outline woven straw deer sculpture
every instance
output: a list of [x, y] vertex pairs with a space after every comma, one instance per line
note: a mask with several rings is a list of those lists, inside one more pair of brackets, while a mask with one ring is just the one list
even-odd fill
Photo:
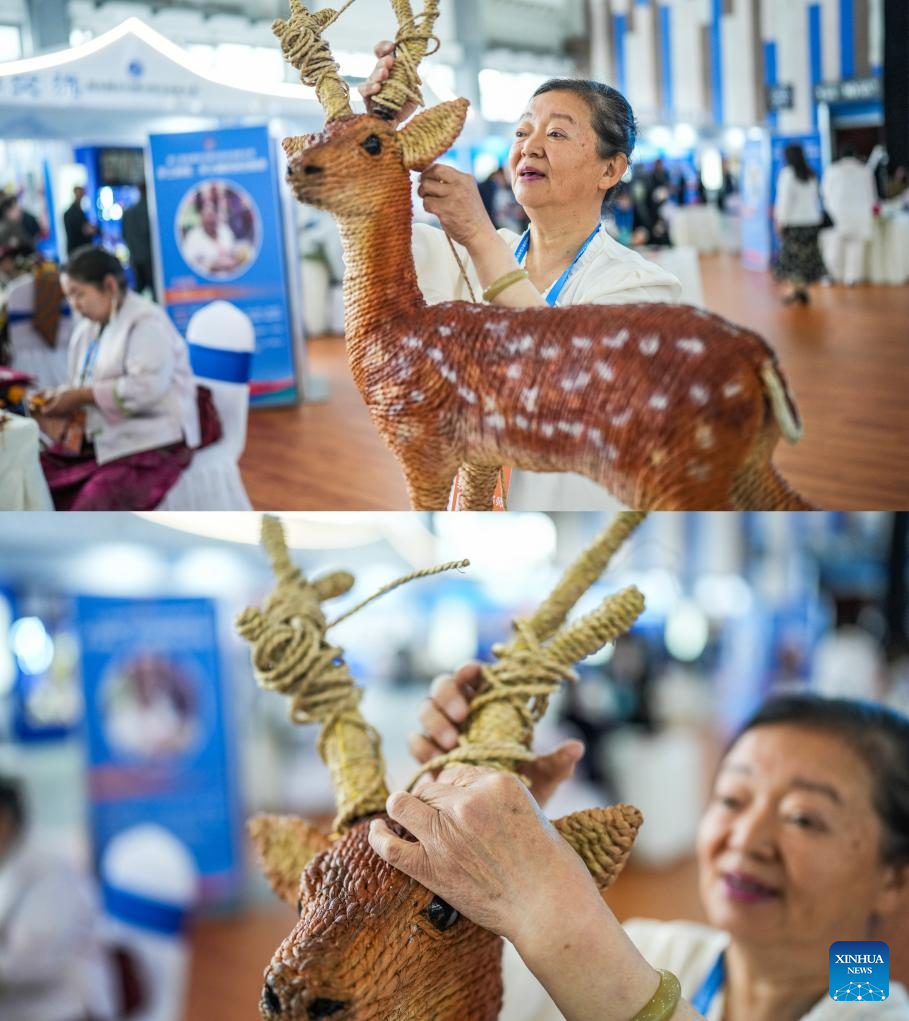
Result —
[[289, 181], [298, 200], [333, 212], [339, 224], [345, 253], [345, 331], [352, 374], [379, 431], [400, 462], [414, 509], [445, 509], [454, 476], [460, 470], [465, 508], [490, 509], [500, 465], [538, 471], [574, 471], [590, 477], [627, 505], [639, 509], [808, 509], [778, 474], [769, 459], [781, 435], [796, 443], [801, 433], [800, 419], [770, 347], [756, 334], [693, 307], [655, 304], [518, 309], [458, 301], [427, 306], [418, 287], [411, 249], [412, 203], [409, 170], [421, 171], [451, 147], [462, 127], [469, 103], [461, 98], [424, 110], [397, 131], [387, 120], [409, 100], [420, 100], [416, 71], [437, 14], [438, 0], [429, 0], [416, 20], [408, 0], [391, 0], [399, 22], [397, 61], [374, 104], [384, 115], [353, 115], [347, 87], [320, 33], [338, 16], [334, 11], [308, 12], [298, 0], [291, 0], [291, 19], [274, 23], [286, 58], [316, 90], [328, 121], [321, 134], [284, 139]]
[[[325, 835], [298, 817], [260, 816], [250, 822], [250, 830], [272, 888], [298, 913], [298, 921], [267, 967], [259, 1008], [263, 1019], [367, 1021], [496, 1021], [502, 1004], [501, 939], [464, 918], [438, 897], [382, 860], [367, 842], [369, 819], [380, 815], [400, 835], [404, 832], [384, 814], [387, 795], [379, 737], [357, 709], [361, 695], [344, 664], [342, 650], [326, 641], [322, 602], [349, 589], [354, 579], [343, 572], [310, 582], [290, 563], [280, 523], [264, 518], [263, 539], [279, 580], [263, 611], [248, 608], [237, 620], [238, 632], [251, 643], [254, 671], [260, 686], [285, 693], [291, 700], [291, 720], [320, 723], [319, 751], [330, 770], [338, 803], [333, 835]], [[473, 702], [461, 742], [455, 750], [427, 764], [421, 772], [438, 770], [451, 760], [513, 771], [530, 759], [533, 727], [563, 679], [573, 679], [572, 664], [624, 633], [643, 609], [643, 596], [632, 587], [606, 599], [594, 612], [567, 626], [565, 615], [601, 573], [642, 515], [630, 513], [620, 516], [569, 569], [532, 618], [515, 622], [516, 634], [509, 643], [494, 649], [498, 661], [483, 668], [483, 687]], [[564, 839], [580, 854], [600, 887], [609, 886], [624, 864], [642, 819], [636, 808], [620, 805], [576, 813], [553, 823]]]

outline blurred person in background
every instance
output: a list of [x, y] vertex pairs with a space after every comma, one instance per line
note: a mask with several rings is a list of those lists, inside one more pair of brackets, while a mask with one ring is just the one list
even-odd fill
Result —
[[94, 242], [99, 233], [98, 227], [91, 222], [86, 215], [83, 208], [83, 202], [85, 195], [85, 188], [80, 185], [73, 188], [73, 201], [64, 213], [63, 220], [67, 246], [67, 257], [71, 257], [78, 248]]
[[[620, 928], [577, 856], [565, 854], [565, 846], [537, 807], [571, 774], [580, 754], [575, 741], [532, 763], [527, 774], [532, 794], [517, 778], [472, 767], [454, 767], [411, 794], [394, 793], [387, 804], [390, 816], [416, 838], [416, 843], [395, 837], [383, 822], [374, 822], [369, 839], [375, 851], [472, 920], [506, 937], [506, 995], [501, 1021], [624, 1021], [635, 1013], [610, 999], [634, 984], [641, 1004], [658, 980], [647, 968], [666, 969], [679, 977], [685, 999], [672, 1018], [706, 1017], [710, 1021], [908, 1021], [909, 994], [892, 979], [887, 1001], [836, 1003], [829, 994], [829, 949], [837, 940], [886, 940], [889, 931], [898, 932], [909, 907], [909, 718], [870, 703], [790, 694], [769, 700], [745, 723], [722, 757], [699, 828], [696, 851], [701, 899], [709, 924], [632, 920]], [[419, 716], [424, 731], [411, 737], [410, 748], [420, 763], [454, 747], [482, 678], [477, 664], [436, 680]]]
[[0, 198], [0, 246], [12, 244], [33, 249], [36, 245], [41, 233], [38, 220], [24, 209], [15, 195], [10, 195]]
[[98, 934], [100, 918], [92, 885], [77, 869], [38, 846], [28, 836], [28, 823], [19, 784], [0, 776], [0, 1017], [5, 1021], [114, 1021], [112, 976]]
[[867, 244], [871, 240], [874, 220], [874, 208], [878, 200], [873, 172], [857, 156], [856, 149], [850, 145], [844, 145], [838, 160], [827, 168], [822, 180], [821, 193], [823, 204], [834, 225], [833, 264], [830, 268], [835, 280], [841, 280], [848, 286], [854, 286], [865, 278], [864, 266]]
[[781, 253], [776, 275], [789, 286], [782, 303], [788, 306], [797, 302], [807, 306], [810, 302], [809, 286], [823, 278], [827, 272], [819, 249], [818, 238], [822, 220], [817, 176], [807, 162], [802, 146], [790, 143], [784, 150], [785, 165], [780, 173], [777, 183], [777, 195], [774, 210], [774, 222], [781, 239]]
[[196, 391], [186, 343], [163, 310], [143, 297], [128, 290], [123, 267], [114, 255], [100, 248], [86, 247], [74, 253], [61, 274], [64, 294], [80, 316], [69, 345], [69, 385], [39, 394], [44, 431], [60, 434], [56, 444], [41, 453], [42, 466], [57, 510], [150, 510], [157, 506], [191, 461], [192, 449], [201, 441]]
[[148, 290], [154, 291], [154, 282], [152, 264], [151, 236], [146, 184], [144, 182], [139, 185], [139, 197], [136, 203], [124, 211], [122, 219], [123, 239], [129, 251], [130, 261], [135, 281], [135, 290], [140, 294]]

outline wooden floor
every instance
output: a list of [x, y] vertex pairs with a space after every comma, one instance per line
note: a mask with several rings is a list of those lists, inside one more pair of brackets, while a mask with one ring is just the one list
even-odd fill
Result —
[[[780, 445], [775, 460], [790, 483], [807, 498], [825, 509], [909, 509], [909, 287], [816, 288], [812, 307], [782, 308], [777, 287], [768, 275], [744, 270], [734, 256], [711, 256], [701, 260], [706, 303], [710, 309], [761, 332], [776, 350], [805, 420], [805, 438], [795, 447]], [[309, 346], [310, 372], [327, 379], [332, 394], [328, 403], [254, 412], [250, 417], [249, 434], [241, 470], [254, 507], [265, 510], [396, 510], [409, 508], [400, 470], [375, 430], [349, 375], [343, 343], [339, 338], [314, 339]]]

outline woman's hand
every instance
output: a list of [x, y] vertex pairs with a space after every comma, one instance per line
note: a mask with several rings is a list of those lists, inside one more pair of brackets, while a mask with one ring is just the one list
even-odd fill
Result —
[[[432, 684], [429, 698], [424, 701], [419, 711], [419, 720], [425, 731], [409, 735], [409, 748], [418, 762], [423, 763], [456, 747], [462, 729], [468, 717], [470, 702], [477, 693], [481, 683], [481, 667], [477, 662], [463, 666], [454, 674], [440, 675]], [[521, 765], [520, 770], [529, 782], [534, 798], [543, 807], [559, 786], [572, 775], [585, 750], [583, 743], [577, 740], [568, 740], [559, 745], [553, 752]]]
[[370, 844], [381, 857], [437, 894], [470, 920], [505, 937], [520, 947], [524, 936], [538, 931], [550, 917], [576, 898], [600, 900], [596, 886], [579, 857], [548, 822], [521, 781], [511, 774], [457, 764], [412, 794], [401, 791], [388, 797], [387, 813], [416, 837], [416, 843], [396, 836], [382, 819], [373, 820], [369, 833]]
[[47, 398], [41, 409], [42, 413], [49, 416], [66, 416], [71, 414], [86, 405], [94, 402], [92, 391], [90, 387], [82, 387], [80, 388], [69, 388], [43, 394]]
[[496, 232], [483, 204], [476, 181], [471, 175], [444, 164], [434, 164], [421, 174], [418, 192], [423, 201], [424, 210], [429, 214], [437, 216], [444, 230], [453, 239], [469, 249], [484, 237], [496, 236]]
[[[375, 54], [379, 59], [373, 71], [369, 77], [358, 89], [365, 103], [367, 113], [375, 113], [376, 109], [372, 99], [380, 90], [382, 86], [388, 79], [394, 64], [395, 43], [384, 39], [376, 45], [374, 49]], [[402, 123], [410, 117], [417, 108], [416, 102], [408, 101], [400, 110], [390, 122], [394, 125]]]

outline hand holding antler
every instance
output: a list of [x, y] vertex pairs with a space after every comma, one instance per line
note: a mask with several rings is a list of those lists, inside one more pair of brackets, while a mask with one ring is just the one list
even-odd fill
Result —
[[[409, 748], [418, 762], [423, 763], [456, 747], [463, 728], [468, 718], [470, 705], [481, 685], [481, 663], [468, 663], [453, 674], [441, 675], [433, 682], [430, 695], [421, 706], [418, 716], [424, 732], [409, 735]], [[571, 739], [561, 743], [551, 752], [520, 764], [519, 771], [529, 784], [531, 792], [539, 805], [544, 806], [561, 784], [571, 777], [584, 752], [582, 741]]]
[[416, 843], [397, 837], [381, 819], [372, 822], [369, 838], [374, 850], [393, 865], [421, 883], [470, 920], [518, 943], [528, 919], [546, 912], [550, 902], [564, 902], [566, 888], [573, 890], [577, 899], [598, 898], [596, 884], [578, 856], [545, 818], [525, 787], [515, 775], [469, 766], [453, 766], [412, 794], [396, 791], [387, 801], [387, 813], [416, 838]]
[[[374, 51], [378, 62], [367, 80], [357, 88], [365, 104], [367, 113], [377, 113], [377, 108], [374, 102], [374, 97], [380, 93], [384, 85], [388, 81], [395, 63], [395, 42], [387, 40], [382, 40], [375, 46]], [[404, 122], [416, 111], [418, 104], [410, 99], [392, 117], [390, 123], [396, 126]]]

